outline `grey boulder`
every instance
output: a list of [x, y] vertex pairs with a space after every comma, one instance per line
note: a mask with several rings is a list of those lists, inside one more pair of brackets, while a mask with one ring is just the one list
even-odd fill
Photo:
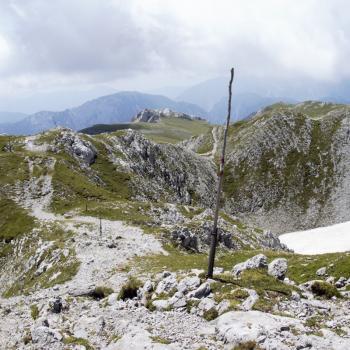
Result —
[[287, 260], [284, 258], [277, 258], [279, 259], [274, 259], [268, 266], [268, 274], [280, 280], [283, 280], [285, 277], [286, 271], [287, 273], [288, 265]]
[[259, 254], [249, 259], [244, 262], [237, 264], [233, 267], [232, 272], [234, 276], [238, 276], [245, 270], [263, 268], [267, 268], [267, 258], [264, 254]]

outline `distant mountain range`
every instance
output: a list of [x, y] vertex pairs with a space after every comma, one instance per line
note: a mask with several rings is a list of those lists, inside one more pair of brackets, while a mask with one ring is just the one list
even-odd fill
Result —
[[[309, 100], [314, 100], [337, 103], [350, 103], [350, 81], [345, 81], [329, 83], [316, 81], [306, 81], [299, 79], [286, 80], [274, 78], [251, 78], [237, 74], [233, 86], [232, 115], [232, 119], [238, 120], [247, 118], [250, 114], [271, 104], [278, 102], [294, 103]], [[222, 123], [227, 113], [228, 77], [218, 77], [218, 78], [207, 80], [186, 89], [178, 95], [177, 100], [185, 101], [196, 104], [206, 110], [208, 114], [208, 118], [211, 122]]]
[[23, 119], [28, 115], [23, 113], [10, 112], [4, 111], [0, 111], [0, 122], [5, 123], [12, 123], [17, 122]]
[[73, 108], [58, 112], [44, 111], [30, 115], [17, 122], [0, 124], [0, 133], [15, 134], [15, 135], [36, 133], [57, 126], [62, 126], [71, 128], [74, 130], [79, 130], [97, 124], [110, 124], [128, 122], [139, 112], [146, 108], [158, 109], [163, 108], [169, 108], [176, 111], [199, 117], [207, 117], [206, 111], [194, 104], [172, 100], [164, 96], [147, 94], [136, 92], [120, 92], [115, 94], [104, 96], [87, 102], [78, 107]]
[[[62, 111], [42, 111], [28, 116], [18, 113], [0, 113], [0, 133], [15, 134], [32, 134], [58, 126], [63, 126], [79, 130], [98, 124], [116, 124], [130, 122], [131, 118], [144, 109], [156, 109], [169, 108], [174, 111], [188, 114], [193, 116], [205, 118], [211, 123], [222, 124], [227, 114], [227, 78], [221, 77], [205, 81], [182, 90], [178, 87], [167, 87], [162, 90], [167, 96], [129, 91], [110, 94], [105, 96], [90, 100], [77, 107], [66, 109]], [[294, 103], [306, 100], [315, 100], [339, 103], [350, 103], [349, 93], [350, 89], [350, 82], [345, 81], [336, 83], [322, 83], [295, 79], [287, 84], [283, 80], [250, 78], [237, 76], [234, 81], [232, 107], [232, 121], [247, 119], [251, 114], [267, 106], [277, 102]], [[74, 99], [74, 93], [72, 93], [72, 102]], [[79, 90], [76, 97], [80, 96]]]

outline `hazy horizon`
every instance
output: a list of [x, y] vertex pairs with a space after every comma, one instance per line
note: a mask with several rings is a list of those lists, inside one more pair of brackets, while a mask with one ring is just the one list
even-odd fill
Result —
[[231, 65], [236, 69], [235, 91], [263, 92], [265, 96], [278, 96], [283, 92], [283, 97], [307, 99], [311, 97], [320, 98], [334, 87], [343, 86], [347, 92], [350, 70], [348, 61], [350, 24], [346, 18], [350, 4], [344, 0], [328, 1], [309, 0], [297, 4], [292, 1], [219, 1], [206, 0], [199, 3], [169, 0], [130, 1], [110, 0], [102, 2], [94, 0], [58, 0], [53, 3], [42, 0], [12, 1], [0, 1], [2, 20], [0, 24], [0, 111], [31, 113], [46, 109], [59, 110], [78, 105], [89, 99], [117, 91], [130, 90], [152, 93], [162, 93], [170, 97], [175, 97], [187, 88], [207, 80], [227, 76]]

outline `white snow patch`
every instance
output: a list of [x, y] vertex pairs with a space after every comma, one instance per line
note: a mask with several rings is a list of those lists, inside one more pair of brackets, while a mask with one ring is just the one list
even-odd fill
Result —
[[288, 233], [278, 236], [281, 242], [287, 245], [288, 248], [293, 249], [296, 253], [305, 254], [318, 254], [340, 252], [350, 251], [350, 221], [325, 227], [321, 227], [313, 229]]

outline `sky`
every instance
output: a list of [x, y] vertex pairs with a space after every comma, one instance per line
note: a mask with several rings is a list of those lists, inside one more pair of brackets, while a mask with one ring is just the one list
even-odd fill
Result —
[[350, 22], [347, 17], [350, 12], [350, 2], [346, 0], [190, 0], [0, 0], [0, 111], [8, 107], [23, 112], [33, 112], [37, 105], [25, 108], [21, 105], [21, 101], [37, 97], [44, 98], [48, 94], [56, 92], [64, 93], [68, 96], [96, 94], [103, 91], [126, 90], [155, 91], [164, 87], [186, 87], [207, 79], [227, 75], [232, 65], [242, 77], [265, 79], [280, 79], [287, 84], [292, 78], [326, 84], [348, 79], [350, 74]]

